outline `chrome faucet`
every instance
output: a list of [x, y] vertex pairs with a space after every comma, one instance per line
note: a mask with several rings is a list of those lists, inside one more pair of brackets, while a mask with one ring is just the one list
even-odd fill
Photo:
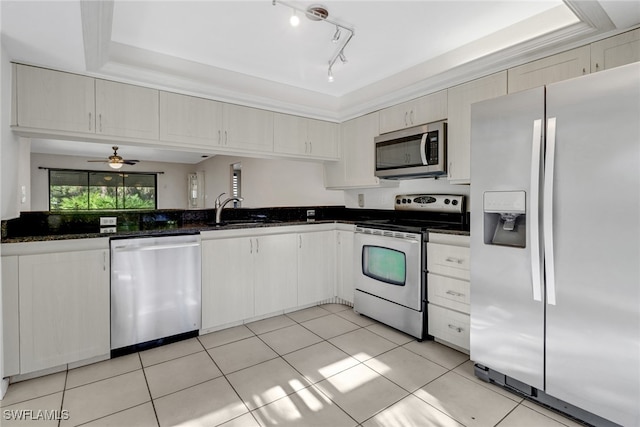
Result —
[[215, 200], [214, 207], [215, 209], [219, 209], [221, 205], [221, 197], [227, 192], [222, 192]]
[[220, 207], [216, 208], [216, 222], [215, 220], [216, 225], [222, 224], [221, 223], [221, 218], [222, 212], [224, 208], [229, 202], [234, 201], [240, 202], [243, 201], [243, 197], [230, 197], [232, 198], [227, 198], [225, 201], [221, 202]]

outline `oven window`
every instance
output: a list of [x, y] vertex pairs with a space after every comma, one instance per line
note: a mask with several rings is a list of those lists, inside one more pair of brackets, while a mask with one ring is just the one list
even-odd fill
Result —
[[400, 286], [404, 286], [406, 281], [406, 258], [404, 253], [396, 250], [384, 247], [365, 245], [362, 249], [362, 271], [364, 275], [389, 284]]

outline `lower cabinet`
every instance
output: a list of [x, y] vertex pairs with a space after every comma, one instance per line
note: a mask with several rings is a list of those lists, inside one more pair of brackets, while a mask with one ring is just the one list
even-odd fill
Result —
[[[310, 230], [315, 225], [295, 226], [290, 231], [280, 226], [275, 234], [271, 227], [264, 234], [250, 235], [242, 231], [237, 234], [222, 232], [202, 233], [202, 330], [208, 330], [259, 317], [310, 305], [336, 297], [336, 233], [332, 223], [330, 228], [323, 224], [315, 231]], [[345, 291], [342, 299], [353, 301], [353, 291]]]
[[296, 257], [296, 234], [280, 234], [276, 235], [222, 238], [202, 241], [202, 329], [204, 330], [291, 308], [297, 306], [297, 268]]
[[297, 305], [302, 306], [311, 304], [334, 297], [336, 252], [335, 243], [335, 231], [320, 231], [318, 232], [302, 233], [298, 234], [297, 264], [298, 268], [298, 298]]
[[354, 282], [354, 272], [357, 265], [359, 269], [360, 263], [354, 259], [354, 230], [336, 230], [336, 241], [337, 245], [336, 254], [336, 296], [340, 299], [349, 303], [353, 304], [355, 287]]
[[104, 355], [110, 353], [110, 290], [109, 253], [106, 249], [26, 255], [18, 256], [20, 359], [20, 374], [28, 373]]
[[436, 340], [443, 343], [468, 352], [470, 347], [470, 283], [469, 260], [469, 236], [430, 233], [427, 245], [427, 259], [428, 333], [434, 336]]
[[228, 238], [202, 241], [202, 328], [207, 329], [218, 325], [222, 325], [243, 320], [254, 316], [254, 267], [252, 247], [254, 238]]

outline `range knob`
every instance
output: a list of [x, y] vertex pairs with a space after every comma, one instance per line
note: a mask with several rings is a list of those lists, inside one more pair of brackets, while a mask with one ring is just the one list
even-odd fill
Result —
[[454, 205], [454, 206], [458, 204], [458, 200], [452, 200], [452, 205]]
[[448, 198], [444, 200], [444, 202], [446, 205], [450, 204], [450, 198], [449, 200]]

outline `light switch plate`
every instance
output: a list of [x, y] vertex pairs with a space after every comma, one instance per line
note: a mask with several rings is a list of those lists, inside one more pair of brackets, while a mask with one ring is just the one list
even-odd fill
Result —
[[100, 217], [100, 226], [116, 226], [117, 224], [117, 217]]
[[364, 194], [363, 193], [359, 193], [358, 196], [358, 206], [362, 208], [365, 204]]

